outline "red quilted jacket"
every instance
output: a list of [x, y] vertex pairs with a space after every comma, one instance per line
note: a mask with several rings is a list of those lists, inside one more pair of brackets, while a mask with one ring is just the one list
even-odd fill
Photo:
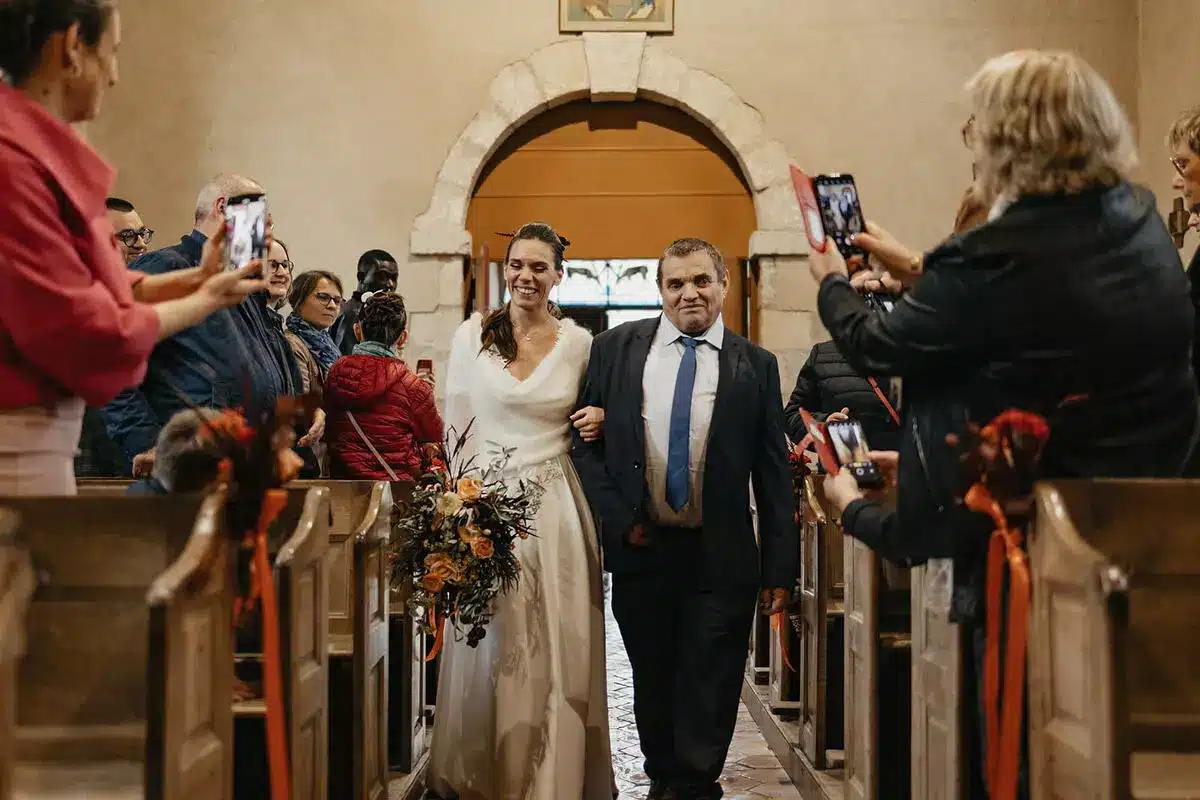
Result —
[[338, 359], [329, 371], [324, 388], [324, 398], [327, 421], [325, 438], [329, 446], [331, 476], [336, 479], [364, 479], [387, 480], [389, 476], [351, 425], [347, 412], [351, 412], [376, 450], [381, 454], [398, 477], [415, 476], [420, 473], [420, 446], [426, 443], [443, 441], [443, 424], [435, 405], [432, 389], [400, 360], [370, 355], [350, 355]]

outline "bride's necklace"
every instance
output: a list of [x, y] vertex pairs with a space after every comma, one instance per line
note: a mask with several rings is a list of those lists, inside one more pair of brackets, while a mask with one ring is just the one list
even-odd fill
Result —
[[535, 333], [538, 340], [544, 338], [543, 333], [552, 329], [556, 329], [558, 324], [552, 323], [553, 324], [531, 328], [527, 330], [518, 330], [514, 324], [514, 334], [522, 341], [532, 344], [535, 340]]

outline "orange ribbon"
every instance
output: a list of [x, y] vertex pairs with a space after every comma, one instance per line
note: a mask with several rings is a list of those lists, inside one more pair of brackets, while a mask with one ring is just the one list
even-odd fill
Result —
[[286, 730], [278, 617], [275, 586], [268, 552], [267, 529], [287, 503], [286, 491], [276, 489], [266, 492], [255, 538], [254, 569], [260, 589], [262, 604], [264, 690], [266, 709], [266, 724], [271, 800], [290, 800], [290, 777]]
[[[997, 526], [989, 541], [986, 589], [986, 642], [983, 674], [986, 742], [986, 774], [990, 797], [994, 800], [1011, 800], [1016, 797], [1019, 761], [1023, 689], [1031, 588], [1027, 557], [1021, 547], [1022, 533], [1011, 527], [999, 504], [984, 486], [977, 484], [967, 492], [966, 503], [970, 509], [988, 514]], [[1009, 576], [1009, 597], [1003, 687], [1001, 687], [1000, 653], [1002, 635], [1002, 602], [1006, 564]]]
[[435, 609], [430, 607], [430, 624], [434, 627], [435, 633], [435, 637], [432, 649], [424, 660], [427, 663], [434, 660], [440, 652], [443, 645], [444, 623], [444, 618], [438, 618]]
[[790, 662], [787, 643], [785, 619], [786, 611], [780, 611], [770, 616], [770, 627], [772, 631], [778, 638], [779, 646], [785, 666], [791, 671], [796, 672]]

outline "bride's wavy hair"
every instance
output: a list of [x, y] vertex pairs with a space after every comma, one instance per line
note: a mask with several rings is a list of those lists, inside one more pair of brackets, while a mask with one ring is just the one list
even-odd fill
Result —
[[[508, 303], [486, 315], [482, 323], [481, 338], [481, 352], [493, 348], [504, 360], [507, 365], [516, 359], [518, 350]], [[570, 242], [558, 234], [551, 225], [540, 222], [531, 222], [522, 226], [512, 235], [505, 253], [504, 263], [506, 267], [515, 242], [526, 240], [542, 242], [550, 247], [554, 255], [554, 267], [561, 276], [563, 271], [564, 253]], [[560, 320], [563, 316], [561, 309], [552, 302], [548, 302], [548, 309], [551, 315]]]

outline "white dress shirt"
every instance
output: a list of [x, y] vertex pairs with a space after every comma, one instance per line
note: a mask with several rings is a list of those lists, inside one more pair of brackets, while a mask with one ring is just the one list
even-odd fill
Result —
[[702, 494], [704, 467], [710, 426], [717, 392], [719, 373], [719, 352], [722, 347], [725, 329], [720, 315], [707, 333], [692, 337], [699, 341], [696, 350], [696, 373], [691, 405], [689, 459], [690, 488], [687, 504], [678, 511], [672, 509], [666, 498], [666, 484], [670, 423], [676, 382], [684, 351], [682, 332], [663, 314], [647, 357], [643, 377], [643, 414], [646, 449], [646, 478], [650, 501], [648, 510], [653, 521], [662, 525], [697, 528], [702, 524]]

